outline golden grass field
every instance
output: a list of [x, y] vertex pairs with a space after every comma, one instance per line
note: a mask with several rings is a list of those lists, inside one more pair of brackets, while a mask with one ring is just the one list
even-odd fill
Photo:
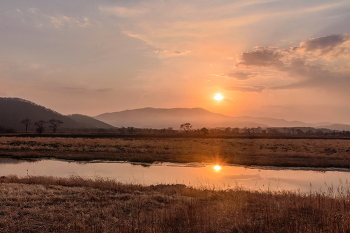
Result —
[[315, 193], [303, 194], [295, 192], [271, 192], [247, 191], [237, 188], [232, 190], [220, 191], [209, 189], [197, 189], [186, 187], [182, 185], [166, 185], [146, 186], [122, 184], [111, 180], [89, 180], [78, 177], [64, 178], [40, 177], [32, 177], [18, 178], [14, 176], [0, 177], [0, 226], [1, 232], [144, 232], [234, 232], [279, 232], [290, 233], [301, 232], [305, 233], [312, 232], [350, 232], [350, 192], [349, 188], [342, 190], [341, 194], [334, 198], [334, 190], [330, 190], [326, 193]]
[[217, 163], [228, 163], [246, 165], [298, 166], [321, 167], [337, 167], [350, 168], [350, 140], [332, 139], [241, 139], [169, 138], [131, 138], [127, 139], [117, 138], [69, 138], [37, 137], [33, 138], [27, 137], [0, 137], [0, 154], [2, 157], [23, 158], [50, 158], [76, 160], [106, 160], [140, 162], [152, 162], [156, 161], [167, 162], [194, 162]]

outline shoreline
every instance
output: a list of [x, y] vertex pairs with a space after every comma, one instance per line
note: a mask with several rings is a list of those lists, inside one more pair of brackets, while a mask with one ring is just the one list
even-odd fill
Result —
[[[143, 162], [122, 161], [118, 160], [74, 160], [60, 159], [52, 157], [25, 158], [25, 159], [8, 156], [9, 157], [4, 156], [0, 156], [0, 162], [2, 158], [3, 159], [9, 159], [18, 161], [29, 162], [36, 162], [44, 160], [49, 160], [65, 162], [72, 163], [76, 162], [77, 163], [127, 163], [132, 165], [153, 166], [161, 166], [182, 167], [202, 167], [216, 165], [216, 163], [187, 162], [173, 162], [165, 161]], [[224, 167], [226, 166], [233, 167], [242, 167], [251, 169], [264, 170], [269, 170], [282, 171], [286, 170], [297, 171], [308, 171], [325, 172], [329, 171], [340, 172], [350, 172], [350, 168], [334, 167], [302, 167], [300, 166], [286, 167], [270, 165], [251, 165], [233, 164], [227, 163], [225, 164], [219, 164]]]
[[204, 163], [233, 164], [247, 166], [303, 167], [326, 168], [332, 167], [343, 169], [350, 169], [350, 145], [347, 140], [331, 139], [230, 139], [186, 138], [159, 138], [161, 139], [139, 138], [124, 139], [118, 138], [79, 138], [41, 137], [37, 138], [21, 137], [0, 137], [0, 157], [4, 157], [16, 159], [58, 159], [72, 161], [92, 161], [96, 160], [107, 161], [119, 161], [153, 163], [158, 162], [185, 163], [197, 162]]

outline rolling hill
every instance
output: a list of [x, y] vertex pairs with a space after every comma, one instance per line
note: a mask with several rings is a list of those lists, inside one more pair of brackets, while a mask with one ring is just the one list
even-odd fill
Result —
[[155, 128], [157, 129], [171, 127], [178, 129], [181, 124], [188, 122], [192, 124], [194, 128], [211, 127], [259, 127], [267, 127], [267, 125], [261, 123], [257, 123], [252, 121], [236, 120], [233, 118], [220, 114], [211, 112], [201, 108], [174, 108], [170, 109], [152, 108], [144, 108], [140, 109], [130, 110], [120, 111], [122, 112], [107, 113], [96, 116], [95, 118], [117, 127], [127, 127], [129, 126], [141, 128]]
[[110, 126], [93, 118], [86, 116], [73, 116], [69, 117], [47, 108], [26, 100], [18, 98], [0, 98], [0, 126], [8, 128], [12, 128], [19, 131], [24, 131], [25, 127], [21, 123], [22, 120], [27, 118], [30, 119], [31, 123], [28, 129], [30, 131], [35, 131], [34, 123], [41, 120], [47, 121], [51, 119], [61, 120], [63, 123], [59, 129], [68, 128], [110, 128]]
[[67, 116], [75, 121], [80, 124], [80, 126], [84, 127], [85, 128], [100, 128], [107, 129], [112, 128], [114, 127], [106, 123], [93, 118], [85, 115], [77, 114], [73, 114], [71, 115], [67, 115]]

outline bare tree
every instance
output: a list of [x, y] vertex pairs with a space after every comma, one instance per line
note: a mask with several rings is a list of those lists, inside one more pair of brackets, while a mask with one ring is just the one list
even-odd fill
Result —
[[192, 127], [193, 126], [189, 123], [183, 123], [185, 124], [181, 124], [180, 129], [184, 130], [187, 134], [188, 133]]
[[64, 123], [60, 120], [52, 119], [47, 123], [51, 124], [48, 126], [52, 129], [53, 133], [56, 133], [58, 127], [62, 124]]
[[21, 124], [25, 126], [25, 132], [27, 133], [28, 132], [28, 128], [30, 124], [31, 126], [31, 120], [27, 118], [25, 120], [24, 118], [21, 122]]
[[44, 126], [46, 122], [42, 120], [41, 120], [37, 122], [36, 121], [34, 125], [37, 127], [36, 130], [36, 132], [41, 134], [41, 132], [42, 134], [45, 128], [45, 126]]

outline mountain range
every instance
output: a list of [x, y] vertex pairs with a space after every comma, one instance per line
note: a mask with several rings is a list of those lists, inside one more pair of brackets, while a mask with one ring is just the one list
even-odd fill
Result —
[[234, 117], [227, 116], [209, 111], [201, 108], [173, 108], [169, 109], [161, 108], [149, 108], [151, 107], [108, 113], [104, 113], [94, 117], [87, 116], [79, 114], [63, 115], [55, 111], [26, 100], [18, 98], [0, 98], [0, 126], [11, 128], [18, 130], [23, 131], [24, 127], [21, 123], [22, 120], [27, 118], [31, 120], [32, 124], [30, 130], [34, 129], [33, 123], [42, 120], [47, 121], [51, 119], [62, 120], [63, 124], [60, 128], [101, 128], [106, 129], [116, 127], [152, 128], [157, 129], [172, 127], [177, 130], [182, 123], [191, 123], [195, 129], [205, 127], [209, 128], [220, 127], [236, 127], [240, 128], [247, 127], [307, 127], [322, 128], [334, 130], [345, 130], [350, 131], [350, 125], [342, 124], [336, 124], [328, 122], [312, 123], [307, 123], [299, 121], [288, 121], [283, 119], [279, 119], [262, 117], [252, 117], [248, 116]]
[[211, 128], [218, 127], [236, 127], [240, 128], [247, 127], [287, 127], [307, 127], [322, 128], [334, 130], [350, 130], [350, 125], [340, 124], [334, 124], [329, 122], [311, 123], [307, 123], [299, 121], [288, 121], [283, 119], [279, 119], [263, 117], [253, 117], [247, 116], [235, 117], [231, 117], [216, 113], [213, 113], [207, 110], [200, 108], [173, 108], [169, 109], [159, 108], [145, 108], [109, 113], [105, 113], [94, 117], [94, 118], [107, 123], [116, 127], [126, 127], [131, 126], [141, 128], [158, 128], [156, 129], [171, 127], [178, 129], [180, 125], [187, 122], [192, 124], [194, 128], [198, 128], [207, 127]]

